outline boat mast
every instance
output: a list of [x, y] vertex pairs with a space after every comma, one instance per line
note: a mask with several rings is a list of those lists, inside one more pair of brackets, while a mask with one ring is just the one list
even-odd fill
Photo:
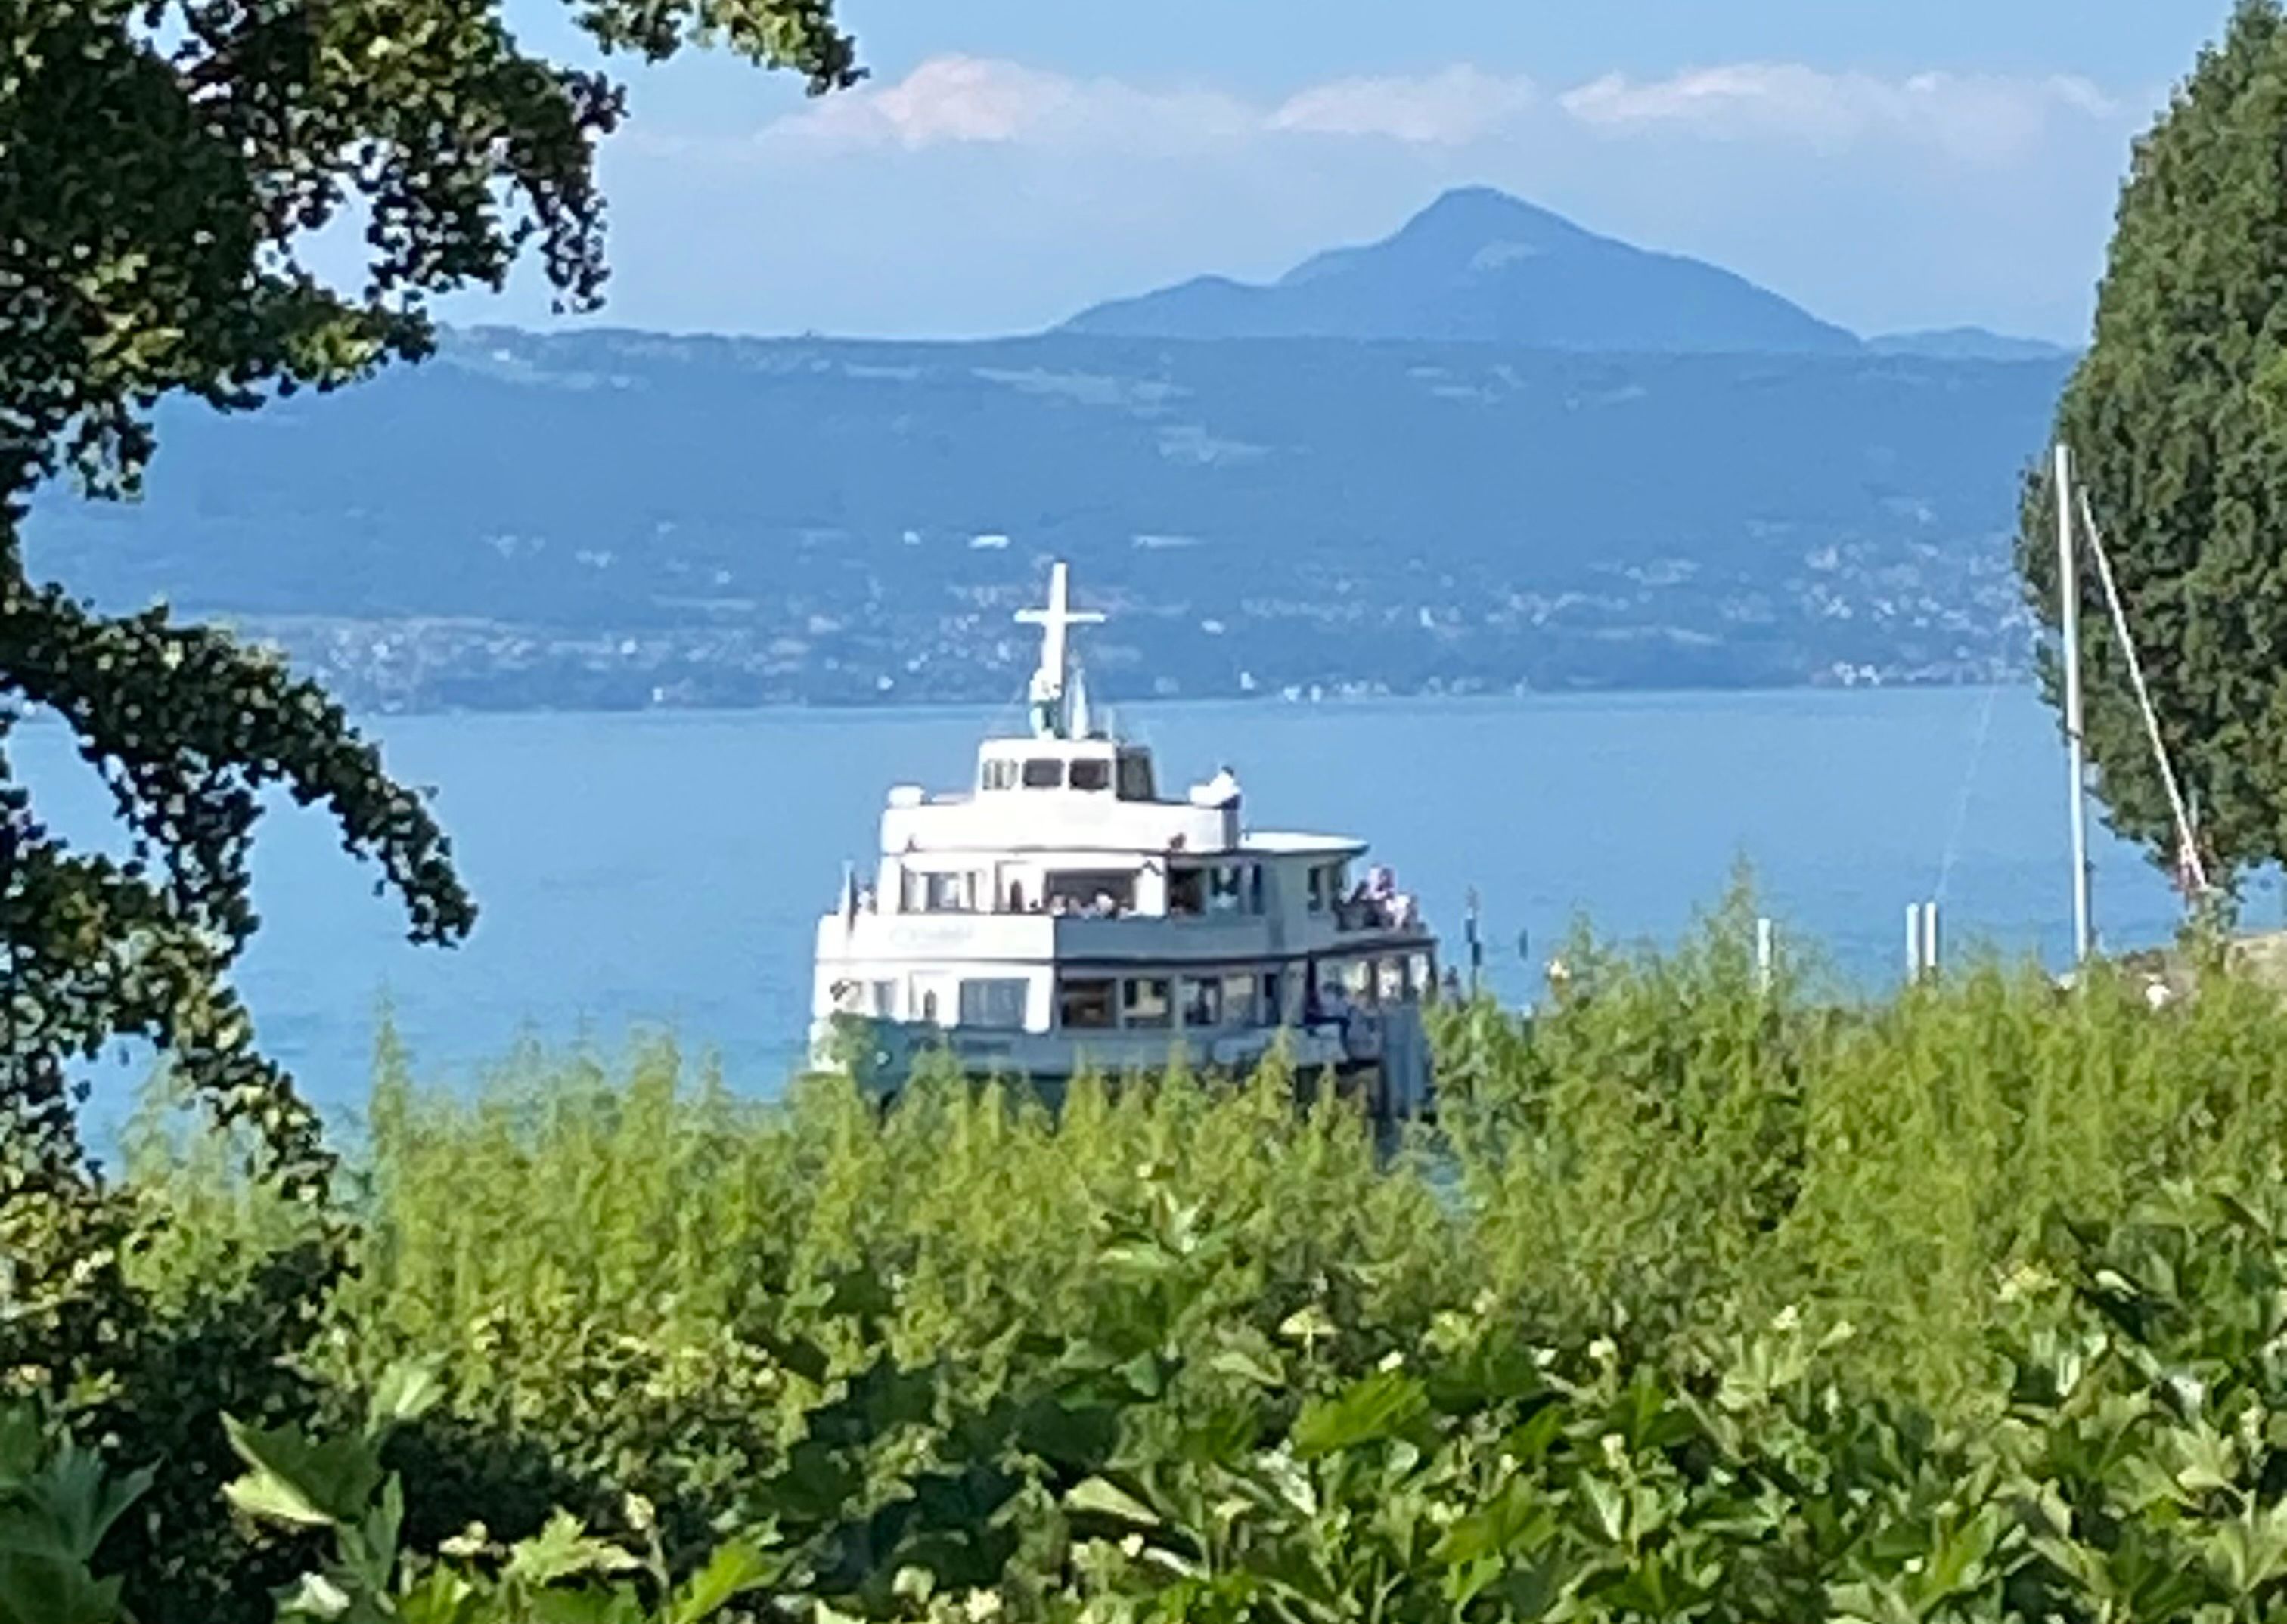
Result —
[[2059, 560], [2058, 591], [2062, 645], [2065, 725], [2069, 760], [2069, 802], [2072, 854], [2075, 964], [2085, 964], [2092, 954], [2091, 880], [2087, 846], [2085, 742], [2078, 628], [2078, 584], [2076, 564], [2071, 452], [2061, 441], [2054, 448], [2054, 492], [2057, 515]]
[[1040, 664], [1032, 680], [1030, 696], [1034, 731], [1037, 737], [1064, 738], [1072, 736], [1067, 702], [1071, 672], [1069, 631], [1073, 626], [1103, 623], [1102, 613], [1072, 611], [1070, 606], [1068, 565], [1059, 559], [1053, 563], [1049, 604], [1043, 609], [1020, 610], [1016, 616], [1017, 622], [1043, 627], [1043, 643]]

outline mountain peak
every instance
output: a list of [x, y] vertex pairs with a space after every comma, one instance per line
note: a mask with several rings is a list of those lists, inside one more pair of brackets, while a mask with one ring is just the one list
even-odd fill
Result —
[[1844, 352], [1858, 349], [1855, 336], [1721, 268], [1680, 256], [1651, 253], [1588, 231], [1560, 215], [1490, 186], [1468, 185], [1444, 192], [1392, 233], [1373, 243], [1319, 252], [1268, 287], [1205, 278], [1086, 311], [1065, 325], [1064, 331], [1161, 340], [1302, 336], [1499, 343], [1555, 349], [1664, 352], [1749, 351]]
[[1316, 255], [1278, 280], [1279, 288], [1302, 286], [1377, 256], [1392, 262], [1403, 262], [1413, 275], [1423, 278], [1460, 278], [1494, 271], [1506, 262], [1568, 245], [1596, 240], [1590, 233], [1557, 214], [1489, 186], [1471, 185], [1446, 191], [1387, 237], [1364, 247], [1336, 248]]
[[1446, 190], [1399, 229], [1398, 237], [1413, 233], [1512, 233], [1520, 232], [1575, 238], [1589, 236], [1581, 227], [1550, 210], [1488, 185], [1467, 185]]

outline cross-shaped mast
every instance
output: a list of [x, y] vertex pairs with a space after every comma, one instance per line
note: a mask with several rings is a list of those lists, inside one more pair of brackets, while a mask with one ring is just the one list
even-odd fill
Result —
[[1069, 631], [1074, 626], [1103, 623], [1103, 613], [1073, 611], [1070, 606], [1068, 566], [1063, 560], [1053, 562], [1048, 607], [1018, 611], [1015, 618], [1020, 623], [1041, 626], [1044, 630], [1041, 663], [1032, 681], [1031, 694], [1035, 731], [1044, 737], [1065, 737], [1069, 731], [1065, 701], [1070, 667]]

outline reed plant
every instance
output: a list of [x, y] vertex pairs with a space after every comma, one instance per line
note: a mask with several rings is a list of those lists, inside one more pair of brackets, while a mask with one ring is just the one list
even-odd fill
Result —
[[[825, 1076], [757, 1101], [661, 1040], [614, 1060], [526, 1045], [472, 1089], [426, 1088], [384, 1039], [345, 1193], [359, 1255], [295, 1366], [348, 1416], [408, 1362], [427, 1373], [438, 1401], [391, 1440], [412, 1546], [431, 1549], [477, 1519], [503, 1540], [536, 1536], [560, 1508], [616, 1533], [631, 1494], [669, 1561], [692, 1570], [724, 1535], [772, 1528], [852, 1606], [890, 1606], [885, 1586], [915, 1565], [1043, 1609], [1072, 1581], [1072, 1481], [1129, 1463], [1132, 1494], [1167, 1493], [1171, 1462], [1246, 1453], [1437, 1344], [1536, 1351], [1550, 1369], [1633, 1371], [1683, 1402], [1771, 1375], [1967, 1447], [2016, 1424], [2029, 1371], [2086, 1329], [2088, 1240], [2147, 1222], [2156, 1201], [2261, 1203], [2277, 1184], [2287, 1133], [2287, 1016], [2272, 991], [2225, 977], [2158, 1011], [2128, 977], [2098, 972], [2068, 992], [2032, 967], [1982, 961], [1886, 999], [1851, 998], [1807, 965], [1760, 973], [1744, 895], [1666, 953], [1575, 939], [1562, 996], [1528, 1015], [1475, 1004], [1436, 1012], [1440, 1117], [1393, 1147], [1341, 1099], [1274, 1065], [1242, 1084], [1186, 1075], [1080, 1082], [1054, 1113], [1023, 1091], [927, 1070], [887, 1113]], [[170, 1132], [156, 1106], [130, 1137], [130, 1187], [166, 1215], [131, 1265], [155, 1297], [188, 1303], [247, 1277], [311, 1220], [240, 1174], [226, 1146]]]

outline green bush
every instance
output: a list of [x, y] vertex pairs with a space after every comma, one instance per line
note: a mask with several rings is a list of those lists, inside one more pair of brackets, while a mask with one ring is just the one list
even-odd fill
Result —
[[657, 1553], [658, 1573], [620, 1576], [651, 1607], [734, 1541], [777, 1550], [772, 1602], [882, 1617], [2165, 1617], [2190, 1592], [2135, 1577], [2163, 1559], [2203, 1577], [2195, 1608], [2269, 1594], [2271, 1297], [2281, 1252], [2269, 1206], [2287, 1124], [2287, 1019], [2269, 994], [2219, 980], [2166, 1012], [2105, 975], [2067, 995], [2038, 974], [1982, 965], [1881, 1004], [1840, 1001], [1792, 973], [1761, 985], [1737, 903], [1669, 956], [1575, 943], [1566, 997], [1529, 1020], [1481, 1006], [1440, 1010], [1441, 1122], [1389, 1147], [1349, 1107], [1274, 1068], [1240, 1086], [1180, 1075], [1078, 1088], [1053, 1116], [1019, 1092], [928, 1076], [887, 1115], [823, 1078], [759, 1105], [661, 1045], [612, 1068], [526, 1049], [473, 1093], [426, 1092], [385, 1052], [347, 1190], [354, 1269], [291, 1333], [229, 1305], [290, 1299], [268, 1277], [318, 1221], [241, 1179], [226, 1148], [144, 1126], [128, 1187], [155, 1214], [128, 1273], [166, 1322], [241, 1336], [244, 1370], [219, 1390], [163, 1364], [131, 1397], [180, 1410], [106, 1432], [123, 1469], [158, 1464], [160, 1436], [200, 1440], [206, 1465], [151, 1491], [164, 1513], [119, 1541], [134, 1602], [169, 1561], [211, 1579], [210, 1618], [267, 1619], [277, 1577], [309, 1569], [312, 1541], [218, 1516], [233, 1413], [257, 1429], [339, 1438], [407, 1360], [432, 1374], [436, 1400], [372, 1445], [403, 1498], [391, 1533], [418, 1573], [447, 1549], [495, 1573], [518, 1541], [571, 1537]]

